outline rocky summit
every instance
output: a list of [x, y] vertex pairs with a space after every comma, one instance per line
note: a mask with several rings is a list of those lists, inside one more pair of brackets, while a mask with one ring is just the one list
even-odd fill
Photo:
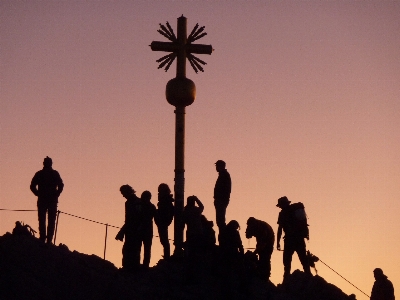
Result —
[[125, 272], [121, 269], [116, 268], [112, 263], [94, 255], [87, 255], [74, 251], [70, 251], [66, 245], [47, 245], [32, 236], [7, 233], [0, 237], [0, 299], [58, 300], [83, 299], [87, 300], [138, 299], [254, 299], [281, 300], [339, 300], [356, 299], [353, 295], [347, 295], [334, 285], [328, 283], [320, 276], [309, 277], [299, 270], [294, 271], [284, 284], [275, 285], [261, 280], [256, 277], [248, 277], [245, 286], [230, 282], [228, 296], [217, 266], [212, 263], [201, 263], [201, 270], [196, 270], [195, 280], [187, 281], [185, 262], [178, 259], [160, 260], [156, 266], [133, 274]]

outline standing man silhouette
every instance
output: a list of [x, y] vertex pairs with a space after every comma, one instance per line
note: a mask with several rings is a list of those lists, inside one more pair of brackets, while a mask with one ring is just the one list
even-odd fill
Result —
[[278, 217], [277, 250], [281, 250], [280, 241], [283, 232], [285, 233], [284, 240], [283, 260], [284, 268], [284, 280], [290, 275], [292, 258], [294, 252], [297, 252], [300, 261], [306, 274], [312, 275], [307, 257], [306, 250], [305, 238], [309, 239], [308, 229], [305, 230], [296, 222], [297, 218], [294, 208], [294, 204], [290, 205], [291, 201], [285, 196], [278, 199], [278, 203], [276, 206], [280, 208], [281, 210]]
[[152, 196], [150, 192], [146, 190], [141, 195], [143, 222], [142, 230], [141, 235], [142, 233], [142, 240], [144, 251], [143, 265], [144, 269], [148, 269], [150, 264], [151, 254], [152, 241], [153, 237], [153, 219], [155, 215], [156, 211], [155, 205], [151, 203], [151, 198]]
[[140, 267], [140, 258], [142, 241], [143, 223], [143, 207], [141, 199], [135, 194], [137, 192], [129, 185], [123, 185], [119, 188], [122, 195], [126, 200], [125, 205], [125, 222], [115, 238], [117, 240], [124, 241], [122, 252], [123, 255], [122, 260], [122, 266], [125, 271], [132, 272], [138, 271]]
[[225, 220], [226, 210], [230, 200], [231, 188], [231, 179], [230, 175], [226, 169], [226, 164], [223, 160], [219, 160], [215, 163], [216, 169], [219, 175], [215, 184], [214, 193], [214, 204], [216, 211], [216, 223], [220, 231], [225, 225]]
[[[35, 173], [30, 185], [30, 188], [34, 195], [38, 197], [37, 205], [38, 209], [39, 232], [40, 240], [49, 244], [52, 243], [54, 232], [57, 212], [58, 198], [63, 191], [64, 185], [59, 173], [52, 168], [52, 159], [46, 155], [43, 162], [43, 169]], [[48, 217], [47, 234], [46, 233], [46, 212]]]

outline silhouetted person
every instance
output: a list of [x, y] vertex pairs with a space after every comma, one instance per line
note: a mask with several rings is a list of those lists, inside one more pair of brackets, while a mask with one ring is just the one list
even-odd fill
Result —
[[254, 253], [258, 255], [257, 271], [260, 277], [268, 280], [271, 274], [271, 257], [275, 240], [274, 232], [271, 226], [267, 223], [263, 221], [250, 217], [247, 222], [246, 234], [246, 238], [256, 237], [256, 248]]
[[188, 252], [188, 256], [198, 253], [201, 247], [203, 238], [203, 229], [202, 222], [201, 218], [204, 207], [201, 201], [195, 196], [189, 196], [187, 199], [187, 204], [184, 209], [183, 214], [183, 219], [186, 226], [186, 245]]
[[183, 220], [186, 227], [186, 240], [184, 244], [185, 256], [185, 273], [184, 280], [186, 284], [195, 283], [201, 276], [201, 271], [204, 269], [201, 263], [203, 256], [203, 232], [204, 234], [201, 217], [204, 207], [200, 200], [195, 196], [189, 196], [187, 199], [187, 204], [184, 208], [183, 213]]
[[209, 220], [203, 215], [201, 215], [201, 219], [203, 231], [203, 248], [206, 253], [211, 254], [214, 252], [216, 245], [216, 236], [214, 228], [213, 230], [214, 222]]
[[158, 186], [158, 196], [157, 211], [154, 219], [157, 226], [159, 235], [160, 241], [163, 247], [164, 253], [164, 258], [170, 257], [170, 245], [168, 237], [168, 227], [172, 222], [174, 215], [174, 206], [173, 204], [174, 200], [170, 189], [168, 185], [163, 183]]
[[230, 175], [226, 169], [226, 164], [223, 160], [219, 160], [215, 163], [216, 169], [219, 174], [214, 188], [214, 204], [216, 212], [216, 223], [220, 231], [225, 225], [225, 220], [226, 210], [230, 200], [231, 188], [231, 179]]
[[239, 223], [235, 220], [231, 220], [221, 231], [218, 237], [219, 241], [220, 252], [224, 255], [223, 256], [228, 258], [231, 260], [237, 260], [241, 258], [244, 254], [244, 250], [242, 242], [240, 235], [238, 231], [240, 228]]
[[152, 196], [149, 191], [144, 191], [141, 196], [143, 220], [142, 233], [142, 239], [144, 250], [143, 267], [148, 269], [150, 262], [151, 254], [151, 250], [153, 235], [153, 219], [156, 212], [156, 207], [150, 202]]
[[395, 300], [394, 289], [393, 284], [383, 272], [381, 268], [377, 268], [372, 272], [374, 273], [375, 281], [372, 290], [370, 299], [373, 300]]
[[[52, 168], [52, 159], [46, 155], [43, 162], [43, 169], [35, 173], [34, 177], [32, 179], [30, 186], [31, 191], [38, 197], [37, 205], [38, 209], [39, 235], [40, 240], [44, 242], [51, 243], [53, 238], [57, 211], [58, 199], [63, 190], [64, 185], [59, 173]], [[47, 232], [46, 234], [46, 213], [48, 217]]]
[[284, 266], [284, 280], [290, 275], [292, 258], [294, 252], [297, 252], [300, 261], [306, 274], [312, 275], [306, 252], [305, 238], [309, 239], [308, 233], [308, 229], [303, 227], [297, 222], [297, 218], [294, 210], [295, 206], [289, 204], [291, 203], [286, 196], [285, 196], [278, 199], [277, 207], [282, 208], [278, 218], [277, 249], [280, 250], [280, 241], [283, 230], [285, 234], [284, 239], [283, 262]]
[[125, 222], [115, 238], [117, 240], [123, 241], [125, 239], [122, 251], [123, 256], [122, 261], [123, 269], [127, 271], [137, 271], [140, 266], [140, 256], [142, 240], [143, 218], [141, 199], [135, 195], [135, 191], [130, 185], [124, 185], [120, 187], [120, 191], [123, 197], [127, 200], [125, 203]]
[[241, 238], [238, 230], [240, 229], [239, 223], [235, 220], [231, 220], [220, 232], [218, 237], [220, 254], [219, 258], [219, 262], [221, 273], [222, 294], [224, 299], [234, 299], [239, 287], [243, 280], [243, 262], [244, 250]]

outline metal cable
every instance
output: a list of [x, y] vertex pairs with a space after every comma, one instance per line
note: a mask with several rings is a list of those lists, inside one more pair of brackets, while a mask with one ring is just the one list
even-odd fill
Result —
[[320, 259], [318, 260], [322, 263], [338, 275], [343, 279], [354, 287], [365, 295], [369, 298], [371, 297], [368, 295], [352, 283], [337, 272], [333, 269]]

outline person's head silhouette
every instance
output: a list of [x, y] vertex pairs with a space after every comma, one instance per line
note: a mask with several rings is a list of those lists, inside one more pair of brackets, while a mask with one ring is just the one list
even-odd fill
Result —
[[124, 197], [126, 198], [130, 196], [136, 192], [130, 185], [123, 185], [120, 187], [120, 191], [123, 196]]
[[151, 198], [152, 197], [151, 192], [146, 190], [147, 191], [144, 191], [141, 195], [141, 200], [144, 202], [150, 202]]
[[44, 158], [43, 165], [45, 168], [51, 168], [52, 166], [52, 159], [49, 157], [47, 156]]
[[215, 163], [217, 172], [221, 172], [221, 171], [225, 170], [226, 166], [226, 165], [225, 161], [221, 160], [219, 160]]

